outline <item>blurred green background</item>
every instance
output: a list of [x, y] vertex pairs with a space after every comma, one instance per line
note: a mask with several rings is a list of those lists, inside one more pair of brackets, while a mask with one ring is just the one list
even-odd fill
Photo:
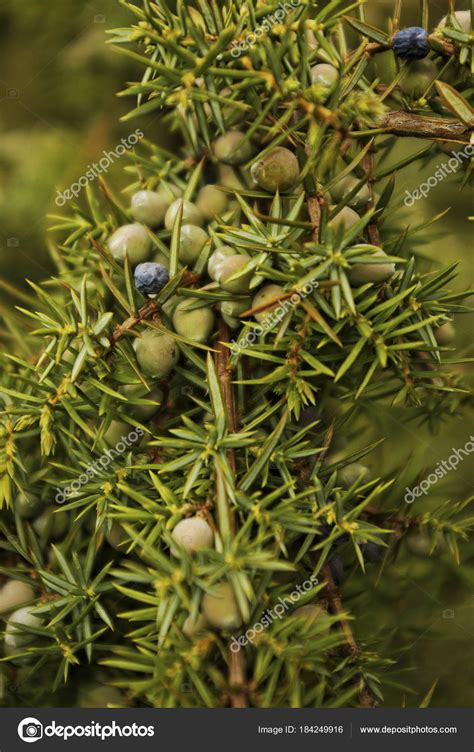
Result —
[[[155, 117], [121, 124], [118, 119], [127, 111], [129, 102], [115, 97], [126, 81], [136, 80], [133, 63], [120, 57], [105, 45], [105, 30], [130, 23], [130, 16], [117, 0], [22, 0], [18, 3], [0, 0], [0, 280], [22, 286], [26, 277], [37, 281], [52, 273], [46, 242], [47, 212], [59, 212], [54, 203], [57, 188], [63, 190], [83, 174], [88, 164], [101, 158], [103, 149], [111, 149], [138, 126], [150, 140], [162, 140]], [[397, 680], [406, 688], [386, 686], [386, 705], [417, 705], [436, 679], [440, 679], [431, 704], [439, 706], [474, 705], [474, 665], [465, 661], [471, 655], [474, 635], [473, 547], [464, 546], [462, 566], [457, 567], [446, 553], [435, 559], [415, 557], [404, 549], [389, 573], [372, 569], [366, 579], [349, 572], [344, 587], [357, 618], [356, 633], [373, 635], [373, 649], [381, 650], [379, 635], [383, 633], [388, 653], [396, 660]], [[461, 447], [469, 437], [469, 418], [464, 414], [455, 415], [435, 438], [412, 421], [413, 412], [397, 410], [366, 411], [360, 425], [364, 427], [364, 442], [385, 435], [388, 441], [371, 462], [375, 473], [389, 477], [391, 469], [411, 458], [429, 473], [438, 460], [448, 457], [452, 447]], [[401, 208], [391, 220], [394, 226], [419, 224], [450, 206], [450, 211], [430, 231], [427, 244], [410, 247], [443, 264], [461, 260], [457, 289], [472, 287], [471, 236], [472, 193], [459, 191], [460, 174], [447, 178], [411, 209]], [[419, 510], [447, 499], [465, 499], [472, 491], [472, 461], [466, 460], [431, 491], [428, 499], [419, 503]], [[421, 170], [415, 165], [404, 171], [396, 187], [400, 195], [413, 190], [450, 157], [437, 150]], [[368, 22], [385, 26], [394, 6], [392, 0], [367, 3], [366, 15]], [[470, 354], [470, 322], [463, 316], [456, 323], [458, 345], [464, 357]], [[415, 0], [404, 3], [403, 25], [419, 24], [419, 5]], [[432, 29], [447, 11], [448, 2], [430, 2], [430, 16]], [[123, 168], [118, 159], [106, 178], [114, 185], [124, 185]], [[407, 138], [391, 156], [395, 160], [421, 145]], [[461, 2], [456, 7], [461, 10], [469, 6]], [[409, 640], [403, 626], [409, 624]]]

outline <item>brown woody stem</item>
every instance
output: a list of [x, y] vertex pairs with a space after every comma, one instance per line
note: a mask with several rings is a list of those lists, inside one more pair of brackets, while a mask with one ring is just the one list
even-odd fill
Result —
[[385, 114], [377, 124], [377, 128], [382, 128], [388, 133], [399, 136], [419, 138], [427, 139], [453, 141], [460, 143], [469, 143], [471, 130], [464, 123], [451, 119], [422, 116], [402, 111], [392, 111]]
[[[229, 331], [225, 322], [221, 319], [219, 323], [218, 341], [215, 347], [216, 351], [215, 360], [218, 375], [222, 388], [224, 402], [229, 432], [237, 432], [237, 417], [232, 382], [232, 369], [230, 365], [230, 352], [225, 343], [229, 343]], [[249, 707], [245, 690], [246, 682], [245, 657], [242, 650], [235, 652], [231, 650], [229, 645], [227, 653], [228, 657], [229, 682], [230, 690], [230, 700], [232, 707], [239, 708]], [[229, 448], [228, 453], [229, 465], [235, 475], [236, 469], [235, 455], [233, 450]], [[234, 533], [236, 529], [235, 515], [231, 514], [231, 527]]]

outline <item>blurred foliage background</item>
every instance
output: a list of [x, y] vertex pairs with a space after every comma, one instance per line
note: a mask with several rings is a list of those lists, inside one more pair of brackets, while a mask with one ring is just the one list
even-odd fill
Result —
[[[6, 296], [8, 285], [23, 286], [25, 278], [39, 280], [52, 273], [46, 241], [47, 212], [59, 212], [54, 203], [57, 189], [63, 190], [84, 173], [87, 166], [139, 126], [149, 139], [162, 142], [166, 135], [156, 125], [156, 116], [120, 124], [119, 118], [127, 112], [129, 102], [115, 97], [126, 81], [134, 81], [134, 64], [107, 48], [105, 30], [130, 23], [130, 13], [115, 0], [23, 0], [19, 3], [0, 0], [0, 297]], [[434, 557], [418, 556], [407, 550], [400, 550], [389, 574], [385, 567], [372, 567], [366, 577], [346, 570], [342, 588], [358, 618], [356, 629], [363, 634], [373, 634], [373, 649], [392, 655], [395, 665], [385, 692], [387, 706], [418, 705], [435, 680], [439, 682], [430, 704], [438, 706], [470, 706], [474, 704], [474, 664], [465, 660], [472, 652], [474, 633], [474, 547], [466, 543], [462, 551], [461, 567], [454, 564], [444, 551]], [[435, 437], [417, 422], [415, 410], [376, 408], [361, 404], [348, 432], [348, 450], [385, 436], [385, 445], [368, 460], [375, 475], [389, 476], [403, 465], [410, 479], [426, 477], [438, 461], [448, 457], [452, 447], [462, 447], [468, 439], [473, 425], [465, 408], [440, 427]], [[389, 221], [397, 228], [426, 221], [448, 208], [447, 214], [424, 233], [423, 244], [405, 250], [423, 256], [422, 264], [460, 262], [457, 289], [472, 287], [472, 226], [468, 218], [473, 212], [472, 193], [460, 191], [462, 167], [411, 208], [402, 207]], [[423, 501], [416, 500], [417, 512], [443, 501], [466, 499], [472, 491], [472, 461], [468, 459], [431, 489]], [[417, 187], [450, 157], [436, 147], [420, 171], [418, 163], [404, 171], [397, 187], [400, 197]], [[366, 21], [386, 28], [395, 3], [390, 0], [372, 0], [366, 4]], [[465, 316], [456, 321], [457, 345], [464, 358], [471, 355], [471, 324]], [[402, 25], [420, 24], [420, 9], [417, 0], [404, 0]], [[420, 147], [420, 142], [402, 138], [393, 154], [394, 161]], [[429, 2], [431, 29], [448, 10], [448, 2]], [[113, 185], [123, 187], [126, 181], [120, 161], [116, 161], [106, 178]], [[391, 53], [378, 57], [378, 74], [389, 81]], [[467, 9], [468, 2], [458, 2], [455, 9]]]

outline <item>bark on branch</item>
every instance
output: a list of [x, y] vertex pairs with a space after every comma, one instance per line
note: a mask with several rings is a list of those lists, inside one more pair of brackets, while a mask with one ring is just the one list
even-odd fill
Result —
[[[218, 375], [222, 388], [228, 427], [231, 432], [237, 432], [237, 417], [232, 382], [232, 371], [230, 365], [230, 350], [224, 343], [229, 342], [229, 329], [222, 319], [219, 323], [218, 341], [215, 348], [216, 350], [215, 361]], [[245, 657], [243, 651], [233, 652], [229, 647], [227, 652], [230, 692], [230, 700], [232, 707], [239, 708], [249, 707], [245, 690], [246, 684], [246, 674]], [[229, 465], [235, 475], [236, 469], [235, 456], [233, 450], [229, 448], [228, 455]], [[234, 514], [231, 514], [231, 527], [235, 534], [237, 525]]]
[[401, 111], [390, 111], [384, 115], [377, 126], [392, 134], [399, 136], [448, 141], [454, 141], [460, 143], [469, 143], [471, 131], [465, 124], [459, 121], [452, 119], [423, 116]]

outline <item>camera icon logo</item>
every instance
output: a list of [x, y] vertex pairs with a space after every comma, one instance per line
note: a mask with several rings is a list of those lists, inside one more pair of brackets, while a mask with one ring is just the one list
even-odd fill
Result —
[[29, 717], [20, 722], [18, 726], [18, 735], [24, 742], [31, 743], [40, 740], [43, 736], [43, 725], [37, 718]]

